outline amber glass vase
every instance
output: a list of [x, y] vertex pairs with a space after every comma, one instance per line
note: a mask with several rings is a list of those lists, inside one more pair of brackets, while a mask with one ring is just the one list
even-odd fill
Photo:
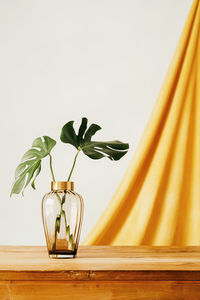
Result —
[[72, 258], [76, 256], [78, 247], [83, 215], [83, 200], [81, 196], [74, 191], [74, 182], [60, 181], [58, 182], [51, 182], [51, 192], [47, 193], [43, 198], [42, 203], [42, 212], [43, 222], [46, 240], [49, 256], [51, 258]]

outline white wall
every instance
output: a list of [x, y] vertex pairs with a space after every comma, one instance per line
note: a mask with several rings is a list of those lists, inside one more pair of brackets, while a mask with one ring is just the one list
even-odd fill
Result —
[[[120, 162], [114, 162], [104, 159], [95, 162], [82, 154], [78, 159], [78, 163], [74, 173], [75, 189], [84, 196], [85, 204], [85, 213], [81, 240], [85, 238], [105, 208], [121, 179], [136, 148], [162, 83], [187, 16], [192, 0], [79, 0], [73, 1], [65, 0], [0, 0], [0, 7], [0, 105], [1, 139], [0, 156], [1, 193], [0, 210], [0, 244], [17, 244], [36, 245], [45, 243], [41, 217], [41, 197], [50, 190], [50, 176], [47, 160], [43, 162], [43, 169], [37, 184], [37, 191], [26, 189], [24, 197], [14, 195], [10, 200], [9, 195], [15, 168], [24, 152], [30, 147], [34, 137], [48, 135], [58, 140], [61, 128], [68, 120], [76, 120], [78, 125], [82, 116], [88, 117], [89, 121], [101, 125], [103, 129], [96, 138], [104, 140], [117, 139], [130, 143], [130, 151]], [[72, 146], [59, 143], [53, 154], [57, 179], [64, 180], [71, 165], [75, 150]]]

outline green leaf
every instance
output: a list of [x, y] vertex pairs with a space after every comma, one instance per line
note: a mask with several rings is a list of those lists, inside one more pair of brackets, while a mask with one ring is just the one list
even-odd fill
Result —
[[83, 141], [83, 137], [87, 128], [87, 122], [88, 122], [87, 118], [82, 118], [82, 120], [81, 124], [79, 128], [78, 135], [78, 144], [80, 145]]
[[35, 189], [36, 189], [35, 186], [35, 181], [41, 170], [41, 163], [38, 169], [37, 167], [37, 172], [36, 170], [34, 178], [31, 184], [32, 188]]
[[114, 161], [121, 159], [127, 152], [129, 148], [129, 144], [126, 144], [116, 140], [117, 141], [101, 142], [96, 142], [96, 141], [85, 144], [85, 146], [82, 146], [82, 151], [89, 157], [93, 159], [99, 159], [103, 157], [107, 157], [112, 160], [116, 160]]
[[73, 127], [73, 125], [74, 121], [69, 121], [71, 122], [66, 123], [62, 129], [60, 138], [62, 142], [71, 144], [72, 145], [78, 149], [78, 136], [77, 136]]
[[78, 135], [76, 135], [73, 125], [74, 121], [70, 121], [63, 126], [61, 133], [61, 138], [60, 136], [62, 142], [71, 144], [79, 150], [82, 150], [84, 154], [93, 159], [100, 159], [104, 157], [107, 157], [112, 160], [118, 160], [122, 158], [127, 152], [129, 148], [129, 144], [117, 140], [105, 142], [91, 141], [91, 139], [95, 134], [95, 133], [101, 129], [100, 125], [95, 124], [91, 124], [87, 130], [87, 122], [88, 122], [87, 118], [82, 118], [82, 121], [78, 131]]
[[84, 143], [89, 142], [87, 141], [91, 141], [91, 137], [99, 130], [102, 128], [98, 125], [96, 124], [91, 124], [87, 131], [86, 131], [84, 139]]
[[17, 167], [15, 173], [15, 179], [12, 187], [11, 194], [19, 194], [21, 191], [23, 195], [23, 193], [25, 188], [27, 187], [31, 180], [32, 180], [31, 186], [35, 189], [35, 181], [41, 170], [41, 160], [48, 155], [49, 155], [52, 149], [55, 145], [56, 141], [47, 136], [43, 136], [35, 139], [32, 144], [32, 148], [27, 151], [22, 158], [21, 162]]

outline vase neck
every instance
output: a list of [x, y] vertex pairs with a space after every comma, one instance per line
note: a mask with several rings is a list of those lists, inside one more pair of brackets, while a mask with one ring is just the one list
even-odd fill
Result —
[[66, 181], [52, 181], [51, 184], [51, 189], [52, 191], [65, 190], [74, 191], [74, 182]]

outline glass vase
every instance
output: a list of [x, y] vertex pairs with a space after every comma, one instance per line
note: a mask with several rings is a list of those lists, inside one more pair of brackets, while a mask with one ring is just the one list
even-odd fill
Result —
[[42, 203], [42, 215], [45, 234], [48, 251], [50, 258], [72, 258], [76, 256], [78, 247], [82, 223], [84, 206], [82, 197], [74, 191], [74, 182], [61, 181], [59, 182], [51, 182], [51, 192], [47, 193], [43, 198]]

